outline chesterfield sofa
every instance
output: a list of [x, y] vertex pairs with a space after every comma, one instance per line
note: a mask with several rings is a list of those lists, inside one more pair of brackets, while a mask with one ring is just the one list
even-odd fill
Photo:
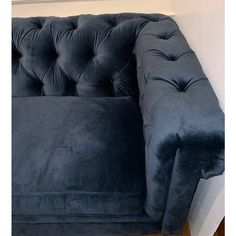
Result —
[[13, 236], [61, 236], [140, 235], [157, 232], [170, 235], [180, 234], [183, 228], [192, 199], [200, 178], [207, 178], [221, 174], [224, 170], [224, 117], [212, 88], [196, 57], [173, 19], [161, 14], [146, 14], [125, 13], [121, 14], [86, 15], [66, 17], [48, 17], [14, 18], [12, 25], [12, 91], [13, 141], [12, 145], [13, 167], [12, 199]]

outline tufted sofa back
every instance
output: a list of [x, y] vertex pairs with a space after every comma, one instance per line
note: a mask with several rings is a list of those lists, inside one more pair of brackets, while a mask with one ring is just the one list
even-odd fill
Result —
[[13, 18], [12, 55], [12, 80], [13, 96], [127, 96], [138, 97], [138, 91], [136, 65], [136, 58], [133, 50], [140, 31], [148, 22], [158, 22], [172, 19], [166, 16], [159, 14], [147, 14], [125, 13], [123, 14], [83, 15], [63, 18], [51, 17]]

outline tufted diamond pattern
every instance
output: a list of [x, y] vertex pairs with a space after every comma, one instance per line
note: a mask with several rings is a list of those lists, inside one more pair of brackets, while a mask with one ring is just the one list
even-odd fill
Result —
[[[151, 21], [156, 23], [170, 19], [166, 16], [158, 14], [149, 15], [143, 14], [115, 14], [113, 15], [106, 14], [102, 15], [83, 15], [63, 18], [51, 17], [13, 18], [12, 56], [13, 72], [13, 96], [111, 96], [127, 96], [138, 97], [138, 91], [136, 69], [136, 60], [133, 50], [137, 36], [142, 27]], [[162, 37], [169, 37], [164, 31]]]

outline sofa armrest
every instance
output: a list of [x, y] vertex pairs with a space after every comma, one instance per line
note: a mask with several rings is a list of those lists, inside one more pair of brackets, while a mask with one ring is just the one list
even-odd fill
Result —
[[141, 30], [137, 39], [135, 51], [136, 55], [140, 96], [140, 105], [143, 118], [145, 144], [146, 186], [147, 190], [145, 208], [149, 216], [161, 222], [162, 228], [162, 233], [179, 233], [183, 228], [194, 193], [200, 178], [206, 178], [221, 174], [224, 170], [224, 115], [220, 108], [216, 97], [201, 67], [195, 54], [189, 47], [184, 37], [174, 22], [171, 18], [162, 22], [155, 22], [149, 23]]
[[206, 179], [222, 173], [224, 169], [223, 155], [224, 151], [224, 116], [219, 106], [215, 95], [207, 79], [201, 79], [190, 85], [188, 89], [183, 92], [179, 92], [176, 88], [165, 81], [153, 79], [147, 85], [142, 104], [143, 105], [142, 112], [144, 120], [144, 129], [146, 145], [146, 149], [149, 149], [157, 157], [166, 161], [166, 157], [162, 154], [167, 151], [173, 153], [180, 152], [181, 156], [186, 156], [186, 171], [191, 171], [198, 176]]

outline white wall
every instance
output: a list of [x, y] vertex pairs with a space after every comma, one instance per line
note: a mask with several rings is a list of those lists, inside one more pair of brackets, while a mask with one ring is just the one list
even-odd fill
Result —
[[[204, 70], [212, 85], [215, 91], [223, 111], [224, 109], [224, 0], [175, 0], [175, 19], [183, 33], [187, 39], [191, 47], [196, 53]], [[188, 217], [191, 230], [193, 236], [212, 236], [224, 215], [224, 176], [218, 176], [206, 181], [202, 180], [200, 182], [193, 201]]]
[[174, 4], [173, 0], [103, 0], [92, 1], [86, 0], [84, 1], [80, 1], [63, 3], [61, 2], [55, 3], [27, 4], [13, 5], [12, 10], [12, 16], [14, 17], [41, 16], [63, 16], [85, 14], [94, 14], [109, 13], [130, 12], [159, 13], [163, 13], [169, 15], [173, 15]]

